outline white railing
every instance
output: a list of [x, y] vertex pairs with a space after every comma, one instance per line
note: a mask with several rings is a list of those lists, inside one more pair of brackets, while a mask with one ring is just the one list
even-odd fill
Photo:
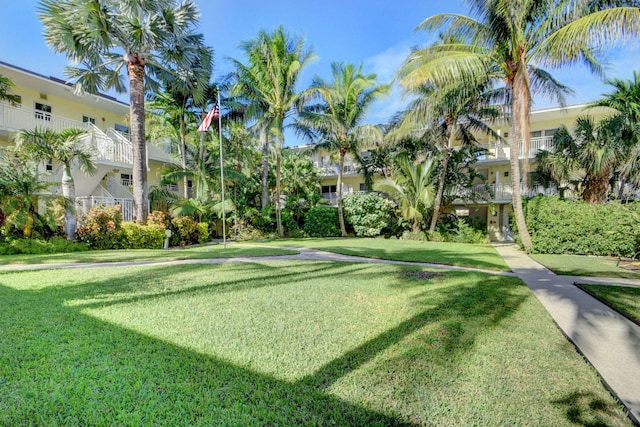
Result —
[[120, 132], [112, 128], [106, 130], [106, 135], [111, 139], [113, 146], [113, 151], [114, 161], [123, 163], [132, 164], [133, 162], [133, 146], [130, 140], [126, 137]]
[[[337, 192], [329, 192], [327, 193], [321, 193], [321, 197], [325, 200], [328, 201], [330, 206], [336, 207], [337, 205], [338, 198], [337, 197]], [[343, 198], [348, 195], [355, 194], [364, 194], [369, 192], [367, 191], [360, 191], [346, 190], [342, 193]]]
[[81, 219], [92, 207], [105, 206], [112, 206], [121, 205], [122, 221], [133, 221], [133, 199], [117, 198], [106, 196], [85, 196], [76, 198], [76, 209], [78, 218]]
[[84, 127], [84, 123], [80, 121], [70, 119], [43, 112], [38, 112], [17, 106], [12, 106], [8, 104], [0, 102], [0, 129], [15, 132], [24, 129], [29, 129], [40, 128], [51, 129], [55, 131], [60, 131], [66, 128], [73, 127]]
[[[486, 186], [483, 184], [474, 185], [471, 189], [466, 191], [464, 195], [467, 200], [485, 201], [484, 200], [495, 202], [508, 202], [512, 200], [513, 196], [513, 186], [509, 183], [503, 184], [493, 184]], [[545, 188], [541, 186], [527, 187], [521, 184], [520, 189], [522, 197], [533, 197], [537, 195], [559, 195], [559, 191], [555, 187]], [[567, 198], [575, 198], [576, 196], [573, 192], [566, 190], [563, 195]], [[462, 199], [457, 199], [457, 202], [462, 202]]]
[[116, 198], [133, 199], [133, 195], [132, 194], [127, 187], [123, 185], [117, 178], [108, 175], [106, 185], [107, 183], [107, 190], [112, 196]]
[[[508, 143], [503, 143], [495, 142], [492, 143], [480, 145], [481, 147], [486, 149], [487, 153], [478, 155], [479, 160], [500, 159], [510, 159], [510, 148]], [[552, 144], [553, 136], [541, 137], [531, 138], [528, 158], [534, 158], [540, 150], [551, 150], [553, 146]], [[524, 145], [521, 143], [519, 158], [524, 158]]]
[[[326, 163], [314, 164], [318, 170], [320, 176], [337, 176], [339, 169], [339, 163]], [[343, 167], [343, 175], [350, 175], [358, 173], [359, 164], [357, 162], [349, 161], [345, 161]]]

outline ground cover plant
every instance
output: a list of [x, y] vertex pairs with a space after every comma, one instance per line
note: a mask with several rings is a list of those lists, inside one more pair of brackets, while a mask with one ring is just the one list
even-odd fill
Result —
[[578, 286], [589, 293], [605, 302], [619, 312], [640, 324], [640, 288], [632, 287], [604, 285], [588, 284], [578, 284]]
[[198, 259], [217, 258], [271, 256], [296, 254], [296, 250], [263, 247], [229, 246], [225, 247], [219, 244], [184, 248], [174, 248], [167, 250], [138, 249], [134, 250], [95, 250], [83, 252], [65, 253], [42, 255], [8, 255], [0, 256], [0, 265], [17, 264], [43, 264], [113, 262], [138, 261], [168, 261], [190, 259]]
[[[268, 245], [313, 248], [341, 254], [381, 259], [401, 261], [435, 263], [457, 266], [478, 268], [501, 271], [509, 271], [508, 267], [492, 246], [487, 244], [472, 244], [445, 242], [411, 241], [388, 239], [364, 239], [352, 238], [326, 239], [302, 239], [276, 240], [263, 242]], [[255, 245], [255, 241], [250, 243]]]
[[635, 278], [640, 279], [640, 272], [623, 268], [618, 265], [620, 259], [611, 257], [602, 257], [571, 255], [543, 254], [530, 254], [530, 257], [543, 265], [557, 274], [564, 275], [598, 277], [631, 278]]
[[516, 278], [457, 271], [438, 271], [405, 266], [283, 260], [240, 264], [151, 266], [73, 270], [6, 272], [0, 274], [0, 410], [0, 425], [243, 425], [521, 425], [542, 423], [556, 426], [589, 425], [631, 425], [622, 410], [604, 388], [595, 373], [564, 338], [527, 287]]

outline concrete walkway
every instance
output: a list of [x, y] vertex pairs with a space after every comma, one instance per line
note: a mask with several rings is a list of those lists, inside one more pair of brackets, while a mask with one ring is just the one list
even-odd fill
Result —
[[550, 314], [559, 327], [596, 369], [605, 383], [610, 389], [627, 408], [633, 421], [640, 426], [640, 327], [575, 286], [575, 282], [587, 282], [609, 284], [625, 284], [638, 285], [638, 281], [629, 281], [622, 279], [585, 278], [570, 276], [559, 276], [535, 261], [512, 245], [495, 245], [495, 248], [515, 274], [526, 283]]

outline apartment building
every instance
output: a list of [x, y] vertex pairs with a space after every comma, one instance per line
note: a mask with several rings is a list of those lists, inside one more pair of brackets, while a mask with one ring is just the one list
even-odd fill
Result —
[[[12, 146], [15, 134], [23, 129], [46, 128], [58, 131], [68, 127], [79, 127], [87, 129], [86, 143], [90, 145], [95, 155], [98, 171], [89, 177], [77, 168], [72, 171], [76, 190], [76, 207], [79, 219], [93, 206], [102, 205], [109, 206], [121, 204], [124, 221], [133, 219], [132, 170], [132, 144], [128, 135], [128, 124], [129, 106], [108, 95], [76, 95], [69, 84], [58, 78], [39, 74], [0, 61], [0, 74], [10, 79], [16, 85], [12, 92], [20, 97], [20, 103], [15, 106], [0, 102], [0, 148]], [[176, 161], [167, 153], [152, 144], [147, 144], [148, 186], [159, 185], [162, 170]], [[61, 165], [51, 161], [40, 166], [44, 176], [53, 182], [59, 182], [62, 174]], [[176, 186], [170, 189], [178, 193], [180, 188]], [[59, 192], [59, 188], [52, 186], [52, 191]]]
[[[508, 144], [493, 140], [485, 136], [479, 136], [480, 145], [486, 149], [486, 153], [480, 157], [475, 165], [476, 170], [486, 178], [489, 190], [479, 180], [474, 189], [474, 193], [482, 195], [481, 200], [457, 200], [452, 204], [456, 214], [469, 216], [486, 222], [489, 238], [494, 241], [508, 241], [512, 239], [511, 227], [513, 214], [512, 205], [512, 186], [510, 174], [510, 150]], [[537, 153], [541, 150], [551, 148], [551, 141], [556, 130], [563, 124], [571, 129], [578, 117], [590, 115], [598, 120], [611, 113], [610, 109], [588, 108], [585, 104], [561, 107], [536, 110], [531, 112], [531, 141], [528, 155], [525, 159], [521, 148], [521, 158], [523, 162], [529, 162], [529, 171], [533, 171], [535, 167], [534, 161]], [[337, 203], [336, 194], [337, 190], [338, 162], [329, 153], [309, 151], [312, 147], [305, 146], [297, 148], [309, 152], [312, 159], [322, 178], [322, 196], [334, 207]], [[360, 173], [357, 160], [349, 156], [345, 160], [342, 189], [344, 195], [366, 191], [364, 176]], [[533, 196], [537, 194], [555, 194], [555, 190], [526, 184], [521, 182], [521, 191], [523, 196]], [[506, 139], [509, 131], [509, 122], [504, 120], [493, 124], [494, 130]]]

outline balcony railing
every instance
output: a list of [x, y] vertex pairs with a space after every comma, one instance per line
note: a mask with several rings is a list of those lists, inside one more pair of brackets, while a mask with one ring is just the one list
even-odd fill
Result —
[[[504, 159], [510, 159], [510, 146], [506, 143], [493, 142], [495, 143], [484, 144], [480, 146], [486, 149], [487, 153], [479, 155], [479, 160]], [[541, 137], [531, 138], [528, 158], [534, 158], [540, 150], [551, 150], [553, 146], [552, 144], [553, 136]], [[519, 158], [524, 159], [524, 145], [521, 143]]]
[[[319, 171], [320, 176], [326, 177], [327, 176], [337, 176], [339, 169], [339, 163], [319, 163], [315, 162], [314, 165]], [[359, 164], [357, 162], [345, 161], [343, 167], [343, 175], [352, 175], [358, 173]]]
[[16, 132], [25, 129], [32, 129], [36, 127], [58, 131], [70, 127], [84, 127], [84, 123], [74, 120], [39, 111], [31, 110], [20, 107], [15, 107], [5, 103], [0, 103], [0, 129], [12, 132]]
[[[465, 200], [462, 198], [456, 200], [456, 203], [463, 203], [470, 200], [496, 202], [510, 202], [513, 197], [513, 186], [509, 183], [503, 184], [494, 184], [486, 186], [482, 184], [472, 186], [472, 188], [463, 194]], [[520, 190], [523, 197], [533, 197], [537, 195], [559, 195], [559, 191], [555, 187], [545, 188], [541, 186], [527, 187], [521, 183]], [[563, 197], [570, 198], [575, 198], [577, 195], [566, 189]]]

